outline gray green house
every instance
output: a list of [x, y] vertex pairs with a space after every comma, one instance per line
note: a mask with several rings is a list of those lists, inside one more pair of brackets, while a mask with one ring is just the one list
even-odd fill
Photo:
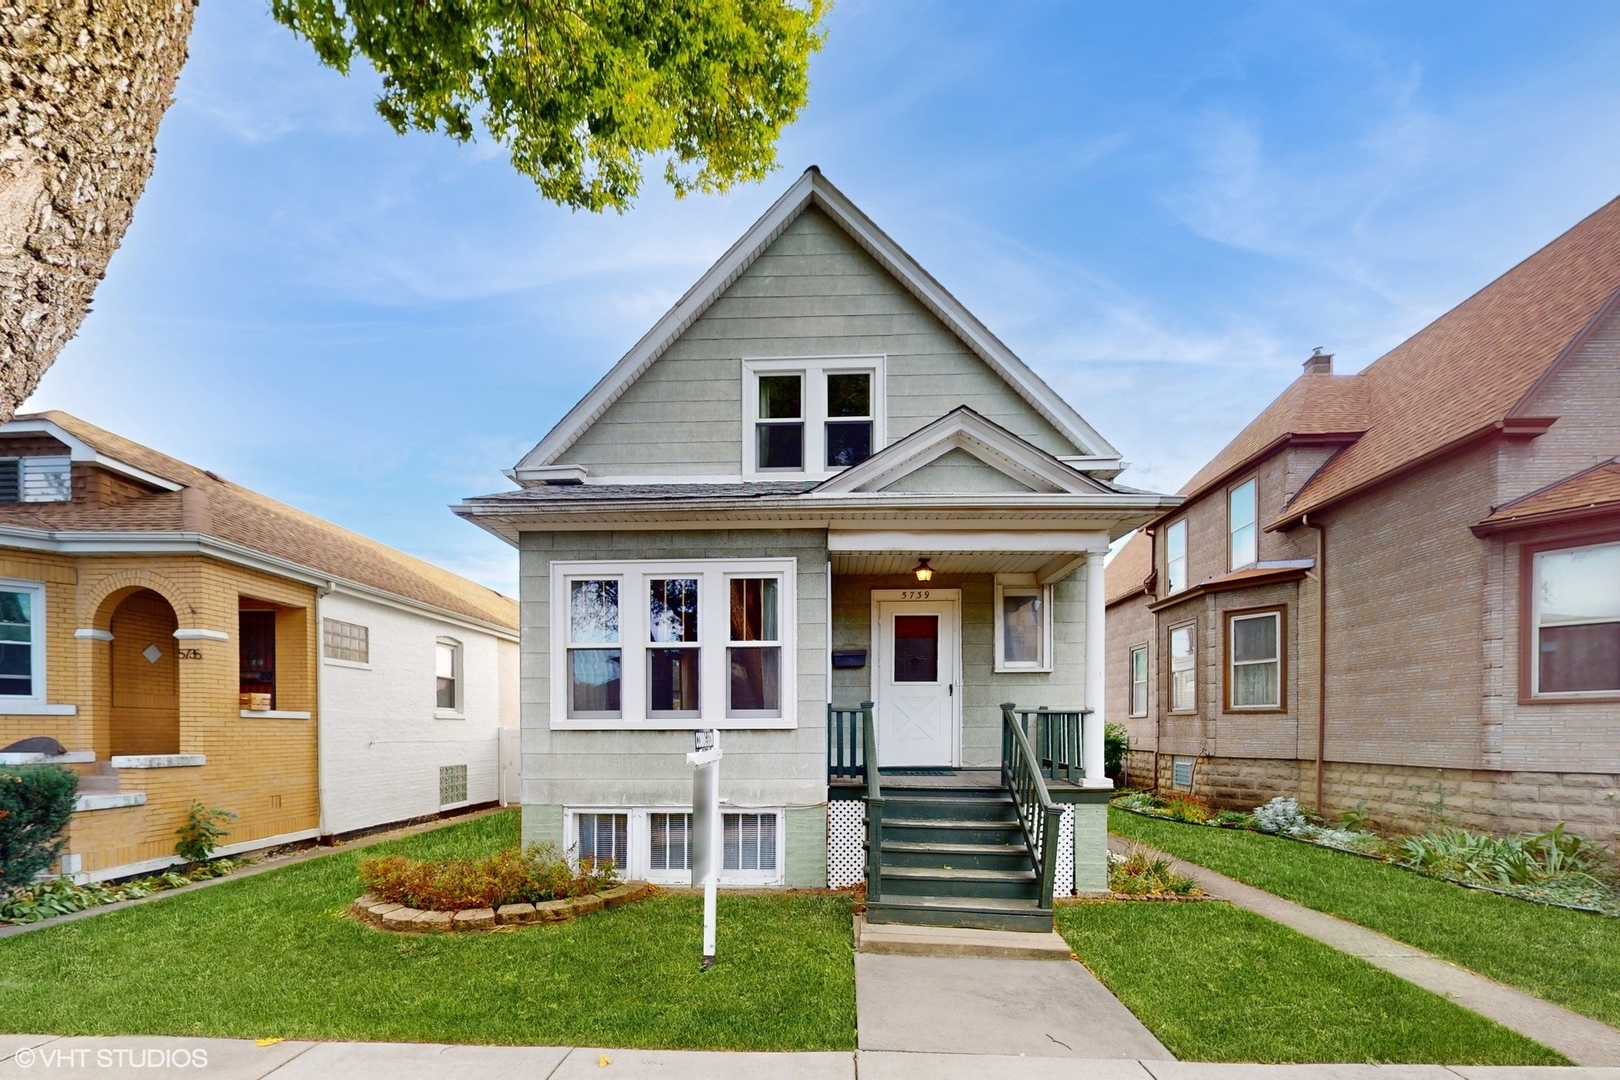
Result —
[[1049, 925], [1049, 894], [1105, 887], [1102, 746], [1104, 557], [1110, 542], [1178, 501], [1114, 483], [1123, 466], [1115, 449], [825, 178], [812, 167], [509, 473], [519, 490], [466, 499], [455, 511], [518, 547], [521, 567], [523, 832], [655, 881], [688, 881], [692, 730], [721, 730], [726, 884], [813, 887], [868, 881], [872, 917], [976, 925]]

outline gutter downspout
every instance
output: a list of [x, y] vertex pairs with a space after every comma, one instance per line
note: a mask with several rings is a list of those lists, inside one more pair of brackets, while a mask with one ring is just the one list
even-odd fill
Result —
[[1324, 524], [1311, 522], [1308, 513], [1301, 518], [1301, 524], [1314, 530], [1316, 534], [1315, 566], [1313, 570], [1317, 586], [1317, 630], [1316, 653], [1317, 684], [1316, 715], [1317, 726], [1315, 757], [1315, 809], [1318, 814], [1323, 813], [1326, 719], [1325, 698], [1327, 682], [1325, 665], [1326, 647], [1326, 568], [1325, 564], [1326, 528]]
[[332, 831], [329, 826], [327, 798], [333, 778], [328, 776], [329, 758], [327, 751], [327, 688], [322, 659], [324, 655], [324, 622], [323, 601], [336, 590], [336, 582], [329, 580], [315, 587], [316, 601], [315, 623], [316, 685], [316, 726], [318, 831], [317, 844], [323, 845], [331, 843]]

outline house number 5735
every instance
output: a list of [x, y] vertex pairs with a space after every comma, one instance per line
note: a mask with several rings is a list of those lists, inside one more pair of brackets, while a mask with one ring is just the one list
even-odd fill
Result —
[[180, 660], [199, 660], [203, 659], [203, 654], [201, 648], [180, 648], [177, 652], [177, 658]]

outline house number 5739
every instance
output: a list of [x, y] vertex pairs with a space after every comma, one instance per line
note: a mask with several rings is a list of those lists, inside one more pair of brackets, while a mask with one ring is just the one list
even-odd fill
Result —
[[903, 590], [900, 597], [904, 600], [927, 600], [931, 598], [931, 590]]

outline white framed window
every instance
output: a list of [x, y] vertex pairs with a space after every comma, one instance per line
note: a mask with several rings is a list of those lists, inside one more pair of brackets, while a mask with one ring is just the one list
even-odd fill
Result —
[[1571, 697], [1620, 694], [1620, 541], [1535, 552], [1529, 556], [1530, 650], [1527, 666], [1532, 696]]
[[994, 669], [998, 672], [1032, 671], [1045, 672], [1052, 670], [1051, 649], [1051, 587], [1035, 585], [1033, 575], [997, 575], [994, 602]]
[[743, 468], [745, 479], [822, 479], [863, 461], [885, 445], [884, 356], [766, 358], [744, 359], [742, 396], [744, 401]]
[[712, 560], [552, 563], [551, 639], [563, 646], [552, 653], [551, 723], [554, 728], [613, 729], [775, 728], [794, 727], [795, 559]]
[[1129, 650], [1129, 706], [1128, 715], [1132, 717], [1145, 717], [1148, 713], [1148, 698], [1149, 660], [1148, 645], [1135, 646]]
[[0, 712], [4, 711], [4, 702], [43, 703], [46, 699], [45, 674], [44, 585], [36, 583], [0, 579]]
[[67, 456], [50, 457], [0, 458], [0, 503], [70, 501], [72, 496], [71, 461]]
[[1227, 666], [1226, 703], [1229, 710], [1259, 709], [1278, 710], [1283, 709], [1283, 610], [1277, 609], [1261, 612], [1228, 614], [1227, 619]]
[[325, 659], [341, 661], [348, 664], [369, 665], [369, 627], [331, 618], [323, 618], [323, 655]]
[[1252, 477], [1246, 481], [1229, 489], [1228, 494], [1229, 571], [1256, 564], [1258, 559], [1257, 538], [1257, 479]]
[[1170, 629], [1169, 635], [1170, 671], [1170, 712], [1193, 711], [1196, 707], [1196, 626], [1190, 623]]
[[437, 716], [456, 716], [462, 713], [464, 700], [462, 643], [450, 638], [439, 638], [435, 643], [435, 708]]
[[[693, 816], [689, 807], [635, 807], [631, 808], [571, 808], [566, 812], [565, 839], [574, 860], [612, 861], [622, 877], [645, 880], [666, 885], [689, 885], [694, 847]], [[780, 808], [722, 810], [721, 885], [774, 885], [784, 881], [783, 812]]]
[[1165, 531], [1165, 549], [1166, 595], [1172, 595], [1186, 589], [1188, 584], [1187, 569], [1187, 524], [1184, 518], [1169, 525]]

